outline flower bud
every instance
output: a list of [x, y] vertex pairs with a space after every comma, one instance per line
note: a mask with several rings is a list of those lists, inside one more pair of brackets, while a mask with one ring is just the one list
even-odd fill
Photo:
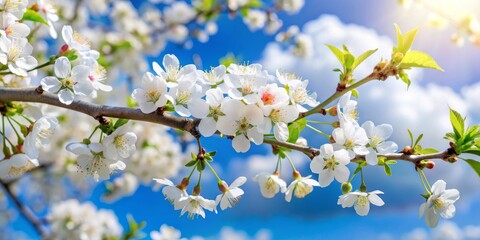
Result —
[[332, 127], [335, 128], [339, 128], [340, 126], [340, 122], [338, 121], [336, 121], [332, 123]]
[[229, 188], [226, 182], [224, 181], [220, 181], [222, 182], [218, 182], [218, 189], [223, 193], [227, 192], [229, 189]]
[[398, 52], [394, 53], [394, 54], [392, 58], [395, 63], [399, 63], [403, 60], [404, 54], [399, 52]]
[[407, 155], [412, 155], [413, 153], [413, 149], [409, 146], [407, 146], [400, 152], [403, 153]]
[[350, 192], [351, 192], [352, 188], [352, 186], [350, 182], [343, 182], [341, 186], [342, 194], [346, 194]]
[[61, 47], [58, 55], [62, 55], [66, 53], [69, 49], [69, 46], [66, 44], [62, 45]]
[[381, 61], [381, 62], [377, 64], [374, 68], [374, 73], [377, 73], [384, 69], [387, 66], [388, 62], [386, 61]]
[[366, 192], [367, 190], [367, 188], [365, 184], [363, 182], [360, 187], [360, 191], [362, 192]]
[[325, 111], [327, 111], [327, 112], [330, 116], [334, 116], [334, 117], [338, 115], [338, 112], [336, 104], [335, 106], [333, 106]]
[[292, 175], [293, 179], [297, 179], [301, 178], [301, 175], [299, 171], [295, 170], [296, 171], [293, 171]]
[[425, 167], [428, 169], [433, 169], [435, 167], [435, 163], [433, 161], [429, 161], [425, 163]]
[[182, 190], [185, 190], [189, 184], [189, 179], [187, 178], [183, 178], [180, 184], [179, 183], [176, 187]]
[[192, 195], [197, 196], [199, 196], [201, 192], [201, 188], [200, 185], [196, 185], [193, 190], [193, 191]]

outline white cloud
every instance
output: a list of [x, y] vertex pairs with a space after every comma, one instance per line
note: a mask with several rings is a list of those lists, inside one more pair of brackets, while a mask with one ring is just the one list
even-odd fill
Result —
[[265, 229], [261, 229], [257, 231], [255, 235], [251, 238], [246, 232], [227, 226], [223, 226], [218, 234], [218, 235], [205, 238], [197, 236], [192, 237], [191, 239], [199, 240], [203, 240], [207, 239], [212, 240], [214, 239], [225, 240], [268, 240], [272, 239], [270, 230]]
[[[452, 88], [435, 84], [421, 85], [422, 71], [412, 71], [410, 75], [413, 82], [408, 91], [402, 82], [394, 79], [389, 79], [385, 82], [375, 81], [359, 88], [360, 94], [359, 104], [360, 122], [371, 120], [378, 124], [387, 123], [393, 125], [394, 129], [393, 139], [402, 147], [409, 143], [407, 129], [411, 129], [414, 134], [425, 134], [421, 144], [425, 147], [435, 147], [439, 149], [444, 149], [448, 147], [448, 142], [443, 139], [445, 133], [451, 131], [449, 120], [449, 106], [466, 115], [471, 123], [478, 123], [480, 116], [480, 108], [478, 104], [480, 100], [480, 83], [469, 86], [464, 86], [460, 92], [455, 92]], [[378, 52], [365, 62], [357, 69], [355, 77], [360, 78], [367, 75], [381, 58], [389, 59], [393, 43], [388, 37], [378, 35], [374, 30], [352, 24], [345, 24], [339, 21], [337, 17], [326, 15], [306, 24], [302, 32], [312, 37], [315, 47], [313, 56], [308, 59], [299, 59], [276, 43], [269, 44], [265, 50], [261, 62], [270, 72], [278, 68], [294, 72], [306, 79], [310, 79], [311, 89], [318, 93], [320, 101], [327, 98], [334, 90], [338, 81], [338, 75], [331, 70], [339, 67], [339, 63], [324, 44], [328, 43], [336, 46], [347, 45], [351, 52], [357, 55], [369, 49], [378, 48]], [[427, 173], [432, 182], [439, 178], [446, 179], [449, 188], [459, 188], [464, 202], [466, 196], [478, 189], [478, 178], [472, 170], [463, 162], [452, 165], [439, 160], [435, 169]], [[412, 167], [394, 168], [395, 177], [375, 176], [377, 186], [392, 188], [392, 185], [417, 186], [417, 189], [404, 189], [413, 193], [421, 190], [421, 185]], [[405, 198], [405, 202], [413, 202]], [[380, 170], [374, 172], [381, 174]], [[392, 34], [394, 29], [392, 25]]]

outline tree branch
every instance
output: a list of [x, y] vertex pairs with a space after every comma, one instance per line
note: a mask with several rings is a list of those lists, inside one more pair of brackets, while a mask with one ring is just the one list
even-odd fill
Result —
[[0, 88], [0, 102], [8, 102], [13, 101], [42, 103], [59, 107], [83, 113], [93, 117], [97, 120], [103, 117], [109, 117], [143, 121], [155, 123], [190, 132], [194, 130], [199, 123], [199, 119], [184, 118], [167, 115], [157, 112], [146, 114], [139, 109], [135, 109], [124, 107], [117, 107], [95, 104], [80, 100], [74, 100], [71, 105], [66, 105], [60, 102], [57, 95], [53, 94], [33, 88], [15, 89], [10, 89]]
[[46, 231], [43, 226], [40, 220], [32, 211], [32, 210], [22, 203], [14, 193], [10, 187], [11, 185], [2, 181], [0, 181], [1, 184], [4, 189], [6, 194], [10, 197], [20, 212], [26, 220], [30, 222], [39, 235], [42, 237], [46, 236]]
[[[430, 154], [414, 155], [402, 153], [380, 154], [376, 156], [382, 157], [388, 160], [401, 160], [410, 162], [416, 164], [423, 160], [432, 159], [440, 159], [444, 160], [454, 153], [452, 153], [447, 149], [446, 151]], [[320, 154], [320, 150], [312, 147], [299, 145], [286, 142], [281, 142], [271, 138], [264, 138], [264, 142], [271, 145], [276, 146], [284, 147], [290, 149], [302, 152], [306, 155], [311, 159]], [[361, 160], [365, 160], [366, 155], [356, 155], [352, 162], [355, 162]]]
[[[124, 107], [116, 107], [89, 103], [81, 100], [75, 100], [69, 105], [65, 105], [58, 100], [58, 96], [47, 92], [40, 91], [34, 88], [18, 89], [4, 89], [0, 88], [0, 102], [7, 102], [14, 101], [43, 103], [68, 109], [86, 114], [93, 117], [97, 120], [103, 117], [110, 117], [128, 119], [155, 123], [187, 131], [198, 137], [198, 133], [196, 129], [201, 119], [175, 117], [177, 116], [164, 115], [158, 111], [148, 114], [143, 113], [140, 109], [135, 109]], [[451, 154], [446, 150], [435, 154], [416, 155], [412, 155], [401, 153], [395, 153], [377, 156], [384, 157], [388, 160], [402, 160], [417, 163], [422, 160], [429, 159], [446, 159]], [[264, 138], [264, 142], [274, 146], [278, 146], [302, 152], [312, 159], [320, 153], [319, 149], [311, 147], [298, 145], [286, 142], [281, 142], [271, 138]], [[360, 159], [365, 159], [365, 155], [358, 155], [351, 161], [357, 161]]]

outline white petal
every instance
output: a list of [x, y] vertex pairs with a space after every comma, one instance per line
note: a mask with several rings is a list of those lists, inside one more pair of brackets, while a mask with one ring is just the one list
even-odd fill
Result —
[[55, 62], [54, 68], [55, 74], [58, 78], [64, 78], [68, 77], [71, 71], [71, 64], [67, 57], [59, 57]]
[[63, 104], [69, 105], [73, 102], [74, 98], [74, 93], [71, 91], [67, 89], [62, 89], [58, 94], [58, 95], [60, 102], [65, 103]]
[[55, 93], [60, 89], [61, 85], [60, 81], [55, 77], [49, 76], [48, 77], [44, 77], [41, 81], [42, 89], [46, 91], [51, 93]]
[[168, 72], [168, 69], [175, 69], [175, 70], [179, 68], [180, 64], [178, 58], [174, 55], [170, 54], [166, 54], [163, 59], [163, 65]]
[[289, 132], [287, 124], [282, 122], [278, 122], [274, 127], [274, 133], [275, 139], [279, 140], [277, 141], [285, 142], [288, 140], [289, 136]]
[[321, 187], [325, 187], [329, 185], [333, 181], [334, 177], [334, 172], [328, 169], [320, 172], [319, 177], [319, 181], [318, 181]]
[[384, 202], [378, 195], [370, 193], [368, 196], [368, 200], [373, 204], [377, 206], [383, 206], [385, 203]]
[[202, 135], [206, 137], [212, 136], [217, 130], [217, 126], [216, 128], [217, 122], [211, 117], [206, 117], [208, 118], [203, 118], [200, 122], [199, 126], [199, 130]]
[[361, 216], [365, 216], [368, 215], [370, 207], [370, 204], [367, 203], [365, 206], [363, 206], [359, 204], [355, 204], [354, 208], [357, 214]]
[[240, 177], [239, 177], [235, 180], [234, 181], [229, 187], [232, 188], [236, 188], [242, 186], [247, 180], [247, 178], [243, 176], [242, 176]]
[[188, 106], [188, 108], [193, 116], [197, 118], [205, 118], [209, 113], [209, 106], [204, 100], [198, 99], [194, 99]]
[[378, 163], [378, 161], [377, 154], [373, 148], [369, 147], [368, 150], [369, 151], [367, 155], [365, 156], [366, 160], [369, 165], [377, 165]]
[[237, 136], [232, 140], [232, 145], [236, 152], [246, 152], [249, 150], [250, 146], [250, 141], [242, 134]]

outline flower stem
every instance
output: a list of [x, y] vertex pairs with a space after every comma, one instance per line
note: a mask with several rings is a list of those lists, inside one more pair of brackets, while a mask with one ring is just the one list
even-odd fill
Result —
[[192, 169], [192, 170], [187, 178], [189, 181], [194, 172], [197, 167], [197, 165], [195, 165]]
[[279, 168], [281, 167], [281, 163], [280, 165], [281, 159], [279, 155], [278, 157], [276, 167], [275, 172], [279, 171]]
[[331, 137], [327, 134], [319, 130], [308, 124], [305, 126], [320, 134], [326, 137], [326, 138], [330, 138]]
[[94, 134], [98, 129], [98, 127], [99, 129], [98, 124], [94, 129], [93, 131], [88, 138], [88, 140], [90, 140]]
[[285, 155], [289, 162], [294, 172], [296, 172], [297, 171], [295, 167], [293, 162], [289, 156], [285, 153]]
[[7, 116], [7, 119], [10, 125], [14, 131], [17, 137], [17, 141], [19, 144], [24, 141], [23, 140], [23, 139], [18, 132], [14, 125], [10, 119], [11, 118]]
[[330, 122], [314, 121], [315, 120], [307, 120], [308, 123], [318, 124], [325, 125], [332, 125], [332, 123]]
[[220, 177], [218, 175], [214, 169], [208, 161], [205, 161], [205, 163], [210, 169], [216, 178], [218, 182], [218, 183], [222, 183], [222, 181]]
[[429, 187], [425, 181], [427, 179], [423, 178], [426, 176], [423, 174], [423, 170], [418, 169], [420, 170], [416, 171], [418, 172], [420, 179], [421, 179], [422, 185], [423, 186], [425, 190], [428, 195], [431, 195], [431, 191], [430, 193], [431, 188]]

